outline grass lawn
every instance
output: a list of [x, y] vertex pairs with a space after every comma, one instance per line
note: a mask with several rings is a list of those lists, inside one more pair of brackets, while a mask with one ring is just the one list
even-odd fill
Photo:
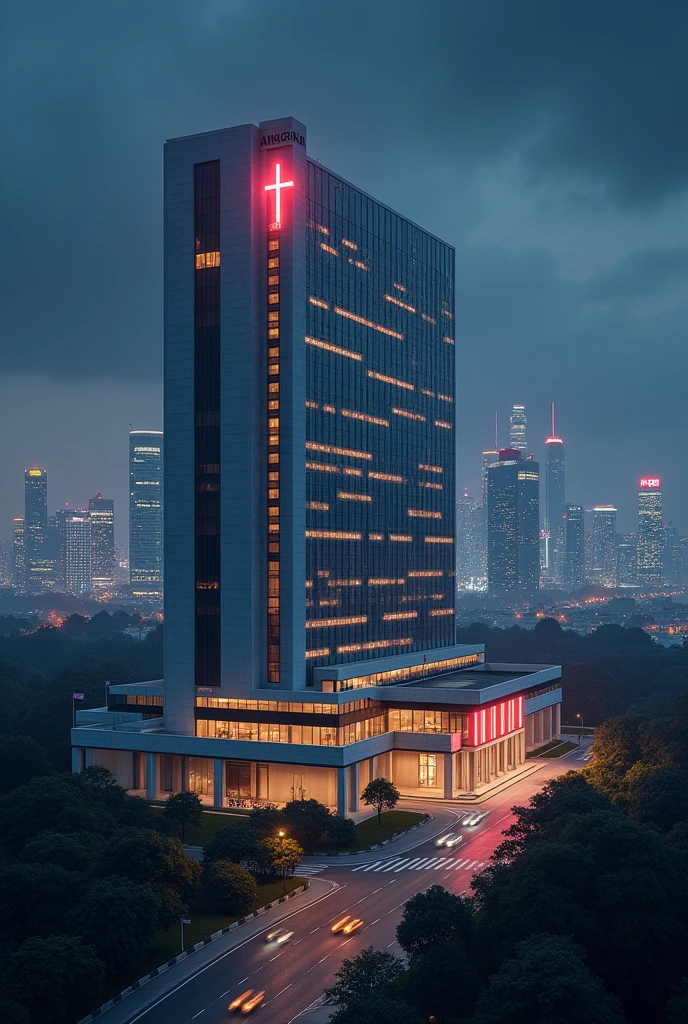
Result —
[[[204, 811], [201, 824], [197, 827], [187, 828], [184, 840], [185, 844], [193, 846], [204, 846], [208, 844], [219, 829], [232, 826], [246, 821], [248, 812], [244, 813], [229, 813]], [[153, 806], [153, 810], [158, 813], [163, 813], [163, 809], [158, 806]]]
[[[112, 996], [179, 954], [181, 950], [181, 938], [180, 925], [176, 925], [161, 934], [156, 943], [142, 959], [134, 972], [113, 980], [106, 998]], [[213, 933], [237, 920], [241, 915], [234, 916], [218, 913], [206, 902], [202, 893], [198, 903], [188, 914], [192, 924], [184, 926], [184, 942], [187, 949]], [[258, 886], [258, 898], [249, 913], [283, 896], [283, 882], [279, 880]], [[287, 879], [287, 893], [304, 884], [304, 879], [297, 877]]]
[[527, 753], [526, 758], [531, 758], [543, 756], [546, 756], [546, 752], [561, 745], [562, 741], [557, 739], [549, 742], [534, 750]]
[[550, 758], [555, 758], [561, 756], [570, 751], [577, 748], [578, 744], [570, 741], [556, 743], [548, 749], [538, 755], [540, 756]]
[[429, 816], [422, 813], [394, 810], [382, 813], [380, 826], [378, 826], [376, 813], [356, 825], [357, 835], [357, 841], [349, 846], [344, 846], [323, 837], [316, 845], [316, 853], [344, 851], [357, 851], [369, 849], [373, 845], [378, 844], [398, 832], [404, 831]]

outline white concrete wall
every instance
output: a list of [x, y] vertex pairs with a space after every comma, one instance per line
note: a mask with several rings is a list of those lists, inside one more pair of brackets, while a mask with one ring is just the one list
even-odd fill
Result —
[[132, 752], [126, 751], [91, 749], [91, 764], [102, 765], [112, 772], [120, 786], [126, 789], [131, 789], [133, 785], [133, 761]]
[[393, 770], [391, 779], [403, 795], [442, 797], [444, 789], [444, 755], [440, 753], [436, 754], [437, 760], [436, 787], [418, 787], [419, 753], [410, 751], [393, 751]]

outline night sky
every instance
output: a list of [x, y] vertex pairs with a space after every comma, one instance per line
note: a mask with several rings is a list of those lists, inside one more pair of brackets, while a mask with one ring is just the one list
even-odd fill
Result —
[[458, 482], [477, 492], [480, 450], [491, 442], [494, 411], [498, 408], [505, 431], [511, 402], [525, 402], [529, 420], [529, 448], [542, 458], [551, 401], [558, 403], [557, 427], [567, 446], [567, 501], [618, 504], [620, 529], [635, 529], [635, 485], [638, 474], [663, 476], [666, 515], [688, 534], [688, 491], [685, 450], [688, 301], [688, 137], [685, 126], [688, 6], [683, 0], [346, 0], [119, 0], [115, 3], [27, 0], [4, 6], [0, 27], [2, 157], [0, 161], [0, 431], [0, 537], [10, 536], [11, 516], [23, 514], [23, 469], [36, 462], [48, 469], [50, 510], [67, 501], [83, 505], [98, 489], [117, 501], [120, 538], [126, 533], [128, 427], [161, 427], [161, 164], [164, 139], [289, 114], [308, 124], [310, 155], [457, 247]]

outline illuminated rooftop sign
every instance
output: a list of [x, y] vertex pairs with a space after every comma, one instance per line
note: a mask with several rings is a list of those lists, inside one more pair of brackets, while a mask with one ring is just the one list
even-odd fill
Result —
[[660, 489], [661, 485], [661, 478], [639, 478], [639, 488], [643, 490], [652, 489], [650, 490]]
[[281, 224], [281, 191], [283, 188], [294, 187], [294, 181], [281, 181], [281, 164], [276, 162], [275, 169], [275, 182], [264, 186], [266, 192], [273, 190], [275, 191], [275, 213], [274, 226], [279, 227]]

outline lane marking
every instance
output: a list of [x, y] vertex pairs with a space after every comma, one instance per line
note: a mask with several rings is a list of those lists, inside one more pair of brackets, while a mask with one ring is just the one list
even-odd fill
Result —
[[294, 983], [292, 982], [283, 989], [273, 997], [273, 1001], [275, 999], [289, 989]]
[[369, 927], [371, 927], [376, 924], [380, 921], [380, 918], [379, 918], [372, 922], [371, 923]]

